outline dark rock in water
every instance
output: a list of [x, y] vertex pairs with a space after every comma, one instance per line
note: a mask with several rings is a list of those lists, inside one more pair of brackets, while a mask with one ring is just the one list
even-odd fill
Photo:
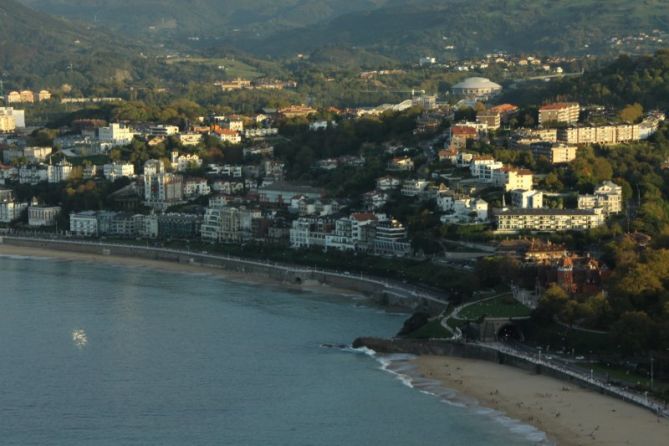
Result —
[[416, 331], [425, 325], [429, 322], [430, 314], [423, 312], [418, 312], [413, 314], [410, 318], [405, 321], [403, 326], [397, 336], [402, 337], [407, 336]]
[[349, 348], [349, 346], [345, 344], [321, 344], [321, 348], [335, 349], [344, 350], [348, 348]]

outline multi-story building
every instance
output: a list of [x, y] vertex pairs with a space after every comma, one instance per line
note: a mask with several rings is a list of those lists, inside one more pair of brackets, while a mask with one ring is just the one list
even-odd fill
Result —
[[202, 178], [187, 178], [184, 182], [183, 191], [184, 189], [184, 197], [190, 199], [208, 195], [211, 193], [211, 189], [206, 179]]
[[198, 155], [194, 154], [181, 154], [177, 151], [173, 151], [171, 154], [171, 159], [172, 167], [175, 171], [180, 172], [184, 172], [190, 169], [196, 169], [202, 166], [203, 161]]
[[241, 144], [242, 140], [241, 134], [237, 131], [229, 129], [223, 128], [215, 132], [222, 142], [226, 142], [232, 144]]
[[468, 195], [457, 194], [450, 192], [440, 193], [437, 199], [437, 204], [441, 211], [446, 212], [440, 219], [443, 224], [464, 224], [484, 222], [488, 220], [489, 210], [489, 205], [485, 200], [473, 198]]
[[307, 198], [316, 200], [321, 199], [324, 193], [321, 189], [314, 188], [309, 186], [304, 186], [280, 182], [276, 182], [271, 184], [260, 187], [258, 191], [261, 203], [288, 205], [293, 197], [302, 195]]
[[38, 100], [41, 102], [50, 100], [52, 95], [51, 94], [48, 90], [41, 90], [38, 94]]
[[149, 128], [148, 133], [150, 136], [157, 137], [165, 137], [175, 135], [179, 133], [179, 127], [171, 125], [157, 125]]
[[6, 100], [7, 104], [20, 103], [22, 102], [21, 98], [21, 94], [17, 91], [12, 91], [7, 95]]
[[260, 211], [256, 210], [249, 210], [244, 208], [226, 207], [207, 208], [201, 230], [201, 235], [203, 240], [217, 242], [226, 242], [235, 243], [250, 239], [252, 235], [253, 224], [253, 220], [261, 217]]
[[558, 140], [566, 144], [592, 144], [613, 145], [633, 141], [637, 141], [641, 139], [641, 127], [637, 124], [631, 125], [626, 124], [622, 125], [599, 126], [591, 127], [576, 127], [561, 129], [558, 130]]
[[66, 181], [70, 178], [73, 168], [72, 164], [65, 160], [63, 160], [54, 165], [50, 164], [47, 167], [47, 179], [49, 183], [58, 183]]
[[540, 209], [544, 207], [543, 198], [543, 192], [535, 190], [515, 190], [511, 192], [512, 204], [513, 208], [530, 209]]
[[192, 214], [176, 213], [169, 213], [157, 216], [158, 231], [159, 237], [163, 239], [193, 239], [199, 236], [202, 220], [200, 216]]
[[33, 204], [28, 207], [28, 222], [29, 226], [37, 227], [46, 226], [54, 226], [56, 223], [56, 217], [61, 213], [61, 208], [57, 206], [42, 206]]
[[122, 125], [115, 123], [107, 127], [102, 127], [98, 128], [98, 140], [101, 142], [121, 146], [130, 144], [135, 137], [135, 133], [129, 128], [120, 126]]
[[159, 173], [152, 175], [144, 175], [144, 196], [146, 205], [158, 209], [164, 209], [172, 205], [183, 202], [183, 176], [169, 173]]
[[199, 144], [202, 140], [202, 134], [198, 133], [182, 133], [178, 135], [180, 143], [184, 146], [195, 146]]
[[422, 194], [426, 189], [430, 183], [426, 180], [422, 179], [410, 179], [404, 181], [401, 190], [401, 195], [408, 197], [415, 197]]
[[72, 235], [84, 237], [94, 237], [99, 235], [98, 230], [98, 219], [97, 212], [93, 211], [85, 211], [77, 213], [70, 213], [70, 232]]
[[373, 213], [355, 213], [348, 217], [338, 219], [335, 223], [335, 229], [333, 233], [326, 235], [325, 240], [325, 249], [331, 248], [341, 250], [361, 250], [365, 251], [369, 249], [370, 243], [373, 239], [374, 235], [374, 229], [378, 219]]
[[493, 111], [488, 110], [477, 113], [476, 119], [477, 123], [485, 124], [489, 130], [498, 130], [501, 126], [502, 118], [501, 113]]
[[152, 175], [156, 175], [161, 173], [165, 173], [165, 167], [162, 161], [153, 159], [147, 160], [144, 164], [143, 168], [143, 172], [145, 176]]
[[503, 211], [497, 215], [497, 224], [499, 232], [510, 232], [527, 231], [550, 232], [577, 231], [589, 230], [602, 226], [605, 222], [605, 216], [601, 208], [583, 210], [563, 209], [518, 209]]
[[13, 201], [8, 200], [6, 201], [0, 201], [0, 223], [10, 223], [18, 219], [28, 206], [28, 203], [17, 203]]
[[16, 122], [14, 117], [9, 112], [4, 112], [2, 108], [0, 108], [0, 133], [13, 133], [16, 129]]
[[450, 135], [451, 147], [455, 148], [459, 150], [463, 150], [467, 148], [468, 141], [472, 141], [478, 138], [479, 133], [476, 127], [472, 126], [456, 125], [450, 128]]
[[481, 155], [479, 156], [473, 156], [469, 163], [470, 172], [473, 177], [485, 182], [493, 182], [493, 173], [498, 170], [504, 168], [503, 163], [495, 160], [492, 156]]
[[407, 238], [407, 230], [399, 221], [392, 219], [387, 219], [378, 222], [375, 227], [375, 232], [373, 242], [373, 252], [375, 255], [390, 256], [405, 256], [411, 254], [411, 244]]
[[20, 94], [21, 102], [26, 103], [31, 103], [35, 102], [35, 97], [33, 92], [28, 90], [24, 90], [20, 92]]
[[539, 110], [538, 123], [542, 125], [553, 123], [558, 123], [575, 124], [578, 122], [580, 113], [580, 105], [577, 103], [553, 103], [542, 106]]
[[333, 231], [334, 226], [331, 220], [322, 218], [300, 218], [293, 221], [289, 234], [290, 246], [298, 249], [302, 248], [321, 247], [325, 247], [325, 237]]
[[531, 190], [533, 186], [533, 173], [526, 169], [521, 169], [513, 167], [508, 167], [504, 167], [493, 171], [493, 182], [496, 186], [503, 187], [507, 193], [514, 190]]
[[537, 143], [533, 143], [531, 146], [532, 153], [535, 158], [544, 157], [552, 164], [568, 163], [572, 161], [576, 158], [578, 148], [574, 145], [559, 144], [544, 142]]
[[133, 164], [129, 163], [119, 163], [115, 162], [108, 164], [103, 165], [103, 176], [111, 181], [114, 181], [119, 178], [126, 177], [131, 178], [135, 176], [135, 168]]
[[21, 166], [18, 171], [19, 183], [24, 184], [36, 185], [41, 182], [48, 180], [47, 168], [39, 165], [29, 165], [25, 166]]
[[610, 181], [606, 181], [596, 188], [593, 195], [580, 195], [578, 199], [578, 209], [587, 209], [602, 208], [605, 215], [610, 215], [622, 213], [623, 208], [623, 196], [622, 187]]

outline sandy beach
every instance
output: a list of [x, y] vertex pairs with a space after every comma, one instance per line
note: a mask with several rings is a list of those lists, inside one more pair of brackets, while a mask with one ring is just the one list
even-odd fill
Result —
[[237, 272], [200, 264], [191, 264], [154, 260], [136, 257], [105, 256], [101, 255], [14, 246], [0, 243], [0, 255], [39, 257], [50, 258], [70, 261], [91, 262], [122, 266], [129, 268], [147, 268], [168, 273], [207, 274], [212, 274], [234, 282], [254, 285], [273, 286], [278, 286], [296, 291], [319, 291], [348, 297], [361, 296], [349, 290], [340, 289], [316, 282], [306, 281], [300, 285], [282, 282], [260, 274]]
[[542, 430], [559, 445], [572, 446], [610, 446], [614, 445], [663, 446], [669, 444], [669, 419], [656, 417], [651, 412], [628, 403], [581, 388], [575, 385], [510, 367], [484, 361], [445, 357], [425, 357], [417, 357], [413, 362], [424, 377], [440, 381], [446, 387], [477, 400], [481, 406], [497, 410], [515, 419], [525, 422]]

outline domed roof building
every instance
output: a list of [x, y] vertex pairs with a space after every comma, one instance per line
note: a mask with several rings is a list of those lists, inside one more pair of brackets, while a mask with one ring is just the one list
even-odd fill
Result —
[[481, 77], [470, 77], [452, 87], [452, 93], [456, 96], [472, 98], [482, 98], [489, 97], [502, 91], [502, 86], [489, 80], [489, 79]]

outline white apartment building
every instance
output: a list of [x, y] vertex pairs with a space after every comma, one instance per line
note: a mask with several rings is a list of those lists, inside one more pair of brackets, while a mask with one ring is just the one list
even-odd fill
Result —
[[47, 168], [42, 166], [34, 165], [28, 166], [21, 166], [18, 171], [19, 183], [22, 184], [26, 184], [35, 185], [41, 182], [48, 180]]
[[259, 216], [258, 211], [249, 211], [232, 207], [219, 207], [215, 208], [208, 208], [205, 214], [204, 221], [201, 227], [201, 236], [203, 240], [215, 242], [230, 242], [228, 243], [240, 242], [250, 238], [252, 220], [255, 216]]
[[3, 113], [0, 108], [0, 133], [13, 133], [16, 129], [16, 124], [15, 119], [12, 115]]
[[504, 167], [503, 163], [496, 161], [492, 156], [474, 156], [469, 163], [470, 172], [473, 177], [485, 182], [493, 182], [494, 178], [494, 172]]
[[415, 197], [422, 194], [426, 189], [430, 183], [426, 180], [420, 179], [410, 179], [404, 181], [401, 190], [401, 195], [409, 197]]
[[578, 208], [583, 210], [598, 208], [602, 208], [605, 215], [620, 214], [623, 210], [623, 196], [622, 187], [610, 181], [606, 181], [596, 188], [593, 195], [579, 195], [578, 202]]
[[543, 198], [544, 196], [543, 191], [531, 190], [515, 190], [511, 192], [512, 201], [512, 205], [514, 208], [527, 209], [540, 209], [544, 207], [544, 203]]
[[202, 166], [203, 162], [199, 156], [195, 154], [180, 154], [176, 151], [171, 152], [171, 159], [172, 167], [175, 171], [179, 172], [183, 172], [191, 168], [198, 168]]
[[575, 231], [581, 231], [593, 229], [603, 225], [605, 222], [605, 216], [601, 208], [583, 210], [563, 209], [517, 209], [505, 211], [497, 215], [497, 220], [498, 232], [507, 232], [512, 233], [520, 231], [554, 232]]
[[58, 183], [66, 181], [70, 178], [72, 171], [73, 167], [71, 163], [70, 163], [65, 160], [63, 160], [58, 163], [54, 165], [47, 165], [47, 179], [49, 183]]
[[119, 124], [115, 123], [107, 127], [102, 127], [98, 128], [98, 140], [101, 142], [121, 146], [130, 144], [136, 134], [129, 128], [123, 127]]
[[9, 118], [6, 122], [7, 125], [13, 127], [12, 129], [7, 131], [13, 132], [17, 128], [25, 128], [25, 110], [18, 110], [12, 107], [0, 107], [0, 122], [2, 117]]
[[28, 208], [28, 203], [17, 203], [13, 201], [5, 201], [0, 203], [0, 223], [10, 223], [19, 218], [24, 210]]
[[593, 127], [575, 127], [558, 130], [558, 140], [566, 144], [591, 144], [614, 145], [633, 141], [637, 141], [641, 139], [641, 129], [639, 125], [626, 125], [595, 126]]
[[331, 225], [323, 219], [305, 218], [300, 218], [293, 221], [289, 232], [290, 246], [296, 249], [316, 247], [325, 247], [325, 236], [331, 231]]
[[98, 235], [98, 221], [97, 212], [93, 211], [83, 211], [85, 212], [73, 213], [70, 214], [70, 232], [72, 235], [86, 237], [93, 237]]
[[359, 249], [366, 250], [370, 241], [373, 239], [373, 231], [378, 219], [374, 214], [368, 213], [355, 213], [348, 217], [338, 219], [335, 223], [335, 229], [333, 233], [326, 235], [325, 240], [325, 249], [329, 248], [341, 250], [357, 250]]
[[482, 222], [488, 221], [489, 215], [489, 205], [485, 200], [473, 198], [467, 195], [448, 194], [440, 195], [437, 199], [437, 206], [445, 213], [440, 219], [443, 224], [462, 224]]
[[32, 205], [28, 207], [28, 222], [29, 226], [37, 227], [52, 226], [56, 224], [56, 217], [61, 213], [61, 208], [57, 206], [46, 206]]
[[184, 197], [190, 199], [202, 196], [210, 195], [211, 189], [206, 179], [200, 178], [189, 178], [184, 181]]
[[103, 174], [105, 178], [111, 180], [109, 181], [114, 181], [119, 178], [126, 177], [131, 178], [135, 176], [135, 168], [133, 164], [127, 163], [120, 163], [115, 162], [108, 164], [103, 165]]

